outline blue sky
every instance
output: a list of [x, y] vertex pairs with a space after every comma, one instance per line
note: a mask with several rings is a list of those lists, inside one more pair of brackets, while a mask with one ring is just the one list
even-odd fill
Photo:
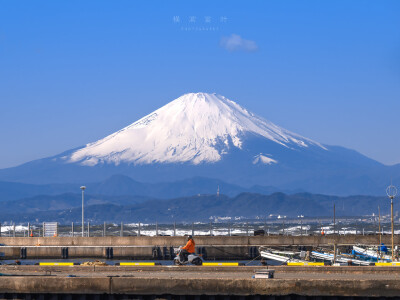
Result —
[[10, 167], [27, 161], [56, 154], [101, 138], [131, 123], [161, 106], [187, 92], [217, 92], [285, 128], [323, 143], [348, 147], [386, 164], [400, 163], [400, 1], [151, 1], [118, 0], [114, 1], [0, 1], [0, 168]]

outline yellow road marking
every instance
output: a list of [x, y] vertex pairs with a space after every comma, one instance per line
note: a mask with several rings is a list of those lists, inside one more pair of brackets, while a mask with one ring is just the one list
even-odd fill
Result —
[[388, 262], [384, 263], [380, 262], [382, 263], [375, 263], [375, 266], [400, 266], [400, 262]]
[[288, 262], [287, 265], [290, 266], [323, 266], [326, 265], [322, 262]]
[[42, 266], [72, 266], [75, 264], [72, 262], [40, 262], [39, 265]]
[[239, 266], [239, 263], [237, 262], [231, 262], [227, 263], [223, 262], [206, 262], [201, 265], [206, 266]]
[[121, 261], [120, 266], [155, 266], [155, 263], [153, 262], [122, 262]]

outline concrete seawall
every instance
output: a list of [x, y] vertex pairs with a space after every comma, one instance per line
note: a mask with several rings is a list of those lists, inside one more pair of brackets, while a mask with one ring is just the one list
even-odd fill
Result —
[[343, 280], [337, 279], [333, 281], [298, 279], [277, 279], [273, 280], [237, 279], [185, 279], [176, 280], [163, 278], [92, 277], [88, 278], [66, 278], [38, 277], [29, 279], [22, 277], [4, 277], [0, 282], [0, 289], [1, 293], [20, 294], [30, 294], [34, 293], [45, 294], [114, 294], [137, 295], [162, 295], [166, 294], [179, 295], [285, 295], [294, 294], [304, 296], [326, 296], [371, 297], [394, 297], [400, 295], [400, 282], [396, 280]]
[[[249, 246], [272, 245], [308, 245], [313, 246], [338, 244], [345, 245], [363, 244], [368, 245], [375, 245], [379, 243], [379, 235], [332, 235], [322, 236], [318, 235], [310, 236], [293, 236], [271, 235], [269, 236], [195, 236], [196, 245], [212, 245], [216, 246], [221, 245], [236, 245]], [[181, 236], [172, 237], [170, 236], [159, 236], [155, 237], [143, 236], [138, 237], [132, 236], [125, 237], [111, 236], [106, 237], [0, 237], [0, 243], [5, 245], [16, 246], [35, 246], [39, 245], [44, 246], [105, 246], [109, 247], [120, 246], [147, 246], [151, 245], [168, 246], [178, 246], [186, 243], [186, 238]], [[389, 244], [391, 240], [391, 235], [385, 235], [381, 237], [384, 243]], [[400, 237], [396, 235], [394, 240], [397, 245], [400, 241]]]
[[19, 295], [48, 294], [89, 295], [132, 295], [136, 296], [151, 295], [155, 297], [161, 295], [215, 295], [240, 296], [263, 295], [282, 296], [297, 295], [305, 297], [317, 296], [354, 297], [397, 297], [400, 293], [400, 282], [394, 268], [383, 268], [378, 270], [367, 267], [310, 267], [306, 268], [276, 267], [275, 279], [252, 279], [255, 270], [261, 269], [256, 267], [228, 268], [184, 267], [133, 268], [113, 267], [89, 267], [39, 268], [35, 271], [33, 266], [5, 267], [0, 268], [3, 273], [0, 282], [0, 294]]
[[294, 294], [304, 296], [350, 296], [373, 297], [391, 297], [398, 296], [400, 292], [400, 282], [396, 280], [369, 280], [365, 281], [355, 280], [338, 280], [327, 282], [320, 280], [283, 280], [279, 279], [273, 280], [233, 279], [186, 279], [174, 280], [161, 278], [132, 278], [110, 277], [72, 278], [62, 278], [40, 277], [28, 279], [24, 277], [4, 277], [0, 282], [0, 289], [1, 293], [18, 294], [30, 294], [34, 293], [45, 294], [99, 294], [154, 295], [170, 294], [175, 295], [287, 295]]

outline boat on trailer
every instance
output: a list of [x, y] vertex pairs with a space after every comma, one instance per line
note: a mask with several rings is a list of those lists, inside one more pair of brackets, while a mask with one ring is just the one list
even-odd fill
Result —
[[276, 250], [260, 247], [259, 252], [262, 258], [279, 263], [283, 264], [292, 263], [297, 263], [302, 262], [306, 263], [307, 261], [301, 259], [300, 256], [301, 252], [283, 251]]
[[352, 257], [347, 257], [344, 255], [338, 255], [337, 254], [336, 259], [333, 254], [329, 253], [314, 251], [312, 251], [310, 256], [315, 259], [324, 261], [325, 262], [329, 262], [333, 264], [335, 260], [335, 263], [346, 264], [357, 265], [364, 266], [368, 266], [372, 264], [374, 262], [361, 260], [350, 258]]
[[311, 261], [320, 261], [332, 264], [336, 263], [337, 264], [346, 265], [369, 266], [375, 263], [370, 260], [355, 259], [353, 256], [345, 254], [340, 254], [335, 257], [332, 253], [315, 251], [310, 251], [310, 260], [305, 260], [306, 255], [305, 251], [296, 252], [294, 251], [282, 251], [264, 247], [260, 247], [259, 252], [262, 258], [271, 261], [275, 263], [285, 264], [290, 263], [307, 263]]
[[357, 246], [353, 246], [353, 249], [356, 254], [359, 254], [368, 257], [373, 258], [377, 260], [383, 260], [386, 262], [391, 262], [391, 256], [386, 254], [380, 253], [376, 250], [369, 249], [365, 249], [361, 247]]

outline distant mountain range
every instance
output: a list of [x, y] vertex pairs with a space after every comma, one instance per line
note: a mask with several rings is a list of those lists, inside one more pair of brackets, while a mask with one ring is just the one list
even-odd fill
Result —
[[[263, 194], [270, 194], [276, 192], [294, 193], [303, 192], [302, 190], [285, 190], [272, 187], [256, 186], [247, 188], [237, 185], [227, 183], [222, 180], [198, 177], [190, 178], [178, 181], [170, 182], [148, 183], [138, 182], [127, 176], [121, 175], [114, 175], [105, 180], [86, 184], [86, 195], [99, 195], [108, 196], [107, 200], [113, 196], [138, 196], [144, 198], [155, 198], [164, 199], [189, 196], [201, 194], [216, 194], [218, 189], [224, 194], [228, 196], [234, 196], [244, 192], [251, 192]], [[71, 183], [63, 184], [46, 184], [42, 185], [7, 182], [0, 182], [0, 202], [14, 200], [36, 196], [41, 196], [45, 197], [69, 193], [80, 193], [80, 185]]]
[[[355, 151], [336, 146], [325, 145], [291, 132], [274, 124], [269, 121], [250, 112], [236, 103], [220, 95], [203, 93], [191, 93], [182, 96], [130, 125], [100, 140], [55, 156], [37, 160], [12, 168], [0, 170], [0, 179], [5, 190], [15, 189], [14, 198], [33, 195], [24, 193], [28, 188], [14, 183], [45, 184], [46, 186], [29, 186], [31, 191], [36, 189], [46, 194], [53, 194], [59, 191], [75, 191], [76, 187], [65, 183], [86, 184], [104, 181], [112, 175], [120, 174], [128, 176], [139, 182], [148, 182], [148, 186], [131, 182], [127, 190], [123, 189], [125, 177], [114, 177], [118, 188], [113, 194], [132, 194], [132, 190], [140, 190], [141, 195], [166, 198], [201, 193], [208, 189], [204, 189], [200, 180], [195, 181], [196, 186], [191, 186], [189, 177], [215, 178], [213, 192], [219, 180], [229, 183], [232, 196], [243, 191], [262, 192], [253, 187], [260, 186], [275, 187], [275, 191], [300, 190], [315, 193], [335, 195], [346, 195], [359, 194], [382, 195], [391, 178], [395, 183], [400, 181], [400, 165], [386, 166]], [[113, 183], [93, 186], [93, 190], [101, 194], [104, 188], [109, 192]], [[189, 179], [187, 191], [180, 184]], [[178, 182], [180, 194], [175, 192], [174, 182]], [[246, 187], [235, 190], [236, 185]], [[10, 200], [10, 194], [4, 198]], [[164, 184], [153, 185], [160, 182]], [[3, 182], [15, 182], [9, 184]]]
[[[230, 197], [223, 195], [201, 195], [168, 199], [156, 199], [134, 196], [120, 196], [86, 195], [85, 200], [85, 219], [93, 224], [98, 224], [104, 221], [117, 223], [122, 222], [128, 223], [143, 222], [162, 222], [166, 223], [179, 222], [203, 222], [227, 217], [233, 220], [237, 218], [250, 219], [258, 218], [263, 219], [268, 216], [274, 215], [273, 219], [279, 216], [295, 217], [302, 215], [307, 217], [328, 216], [333, 216], [333, 204], [336, 204], [336, 216], [356, 216], [377, 214], [379, 204], [383, 215], [389, 212], [390, 207], [388, 199], [384, 197], [361, 196], [341, 197], [302, 193], [289, 195], [282, 193], [274, 193], [270, 195], [265, 195], [250, 193], [242, 193], [234, 197]], [[37, 196], [18, 200], [3, 202], [0, 217], [1, 222], [31, 222], [38, 223], [43, 222], [56, 221], [64, 224], [72, 222], [80, 222], [81, 214], [81, 194], [66, 193], [61, 195], [51, 196]]]
[[[80, 186], [85, 185], [86, 220], [93, 223], [106, 222], [182, 222], [205, 221], [215, 218], [264, 218], [268, 215], [304, 216], [331, 216], [334, 202], [338, 216], [356, 216], [377, 213], [377, 205], [381, 207], [382, 213], [388, 212], [389, 204], [385, 196], [385, 189], [392, 176], [394, 182], [400, 182], [400, 165], [385, 166], [354, 151], [340, 147], [323, 145], [282, 128], [248, 111], [229, 99], [215, 94], [194, 93], [184, 95], [123, 129], [100, 140], [55, 156], [30, 162], [17, 167], [0, 170], [0, 222], [30, 222], [57, 221], [61, 223], [80, 222], [81, 210]], [[346, 196], [359, 194], [380, 196]]]
[[[377, 205], [381, 206], [382, 213], [388, 212], [389, 206], [386, 197], [362, 196], [340, 197], [306, 193], [302, 191], [280, 191], [276, 188], [257, 186], [246, 188], [236, 185], [226, 183], [220, 180], [197, 177], [180, 181], [151, 184], [138, 182], [124, 175], [115, 175], [105, 180], [87, 184], [85, 195], [85, 210], [86, 220], [92, 223], [111, 222], [163, 222], [170, 223], [175, 221], [179, 222], [206, 221], [210, 219], [223, 217], [238, 218], [263, 218], [268, 215], [285, 215], [289, 217], [294, 217], [298, 215], [313, 216], [327, 216], [332, 215], [333, 203], [336, 203], [336, 212], [338, 216], [356, 216], [377, 213]], [[0, 182], [0, 196], [2, 207], [0, 214], [0, 222], [31, 222], [56, 221], [61, 223], [80, 222], [81, 212], [81, 200], [80, 185], [74, 184], [58, 184], [40, 185]], [[218, 187], [221, 194], [217, 195]]]

